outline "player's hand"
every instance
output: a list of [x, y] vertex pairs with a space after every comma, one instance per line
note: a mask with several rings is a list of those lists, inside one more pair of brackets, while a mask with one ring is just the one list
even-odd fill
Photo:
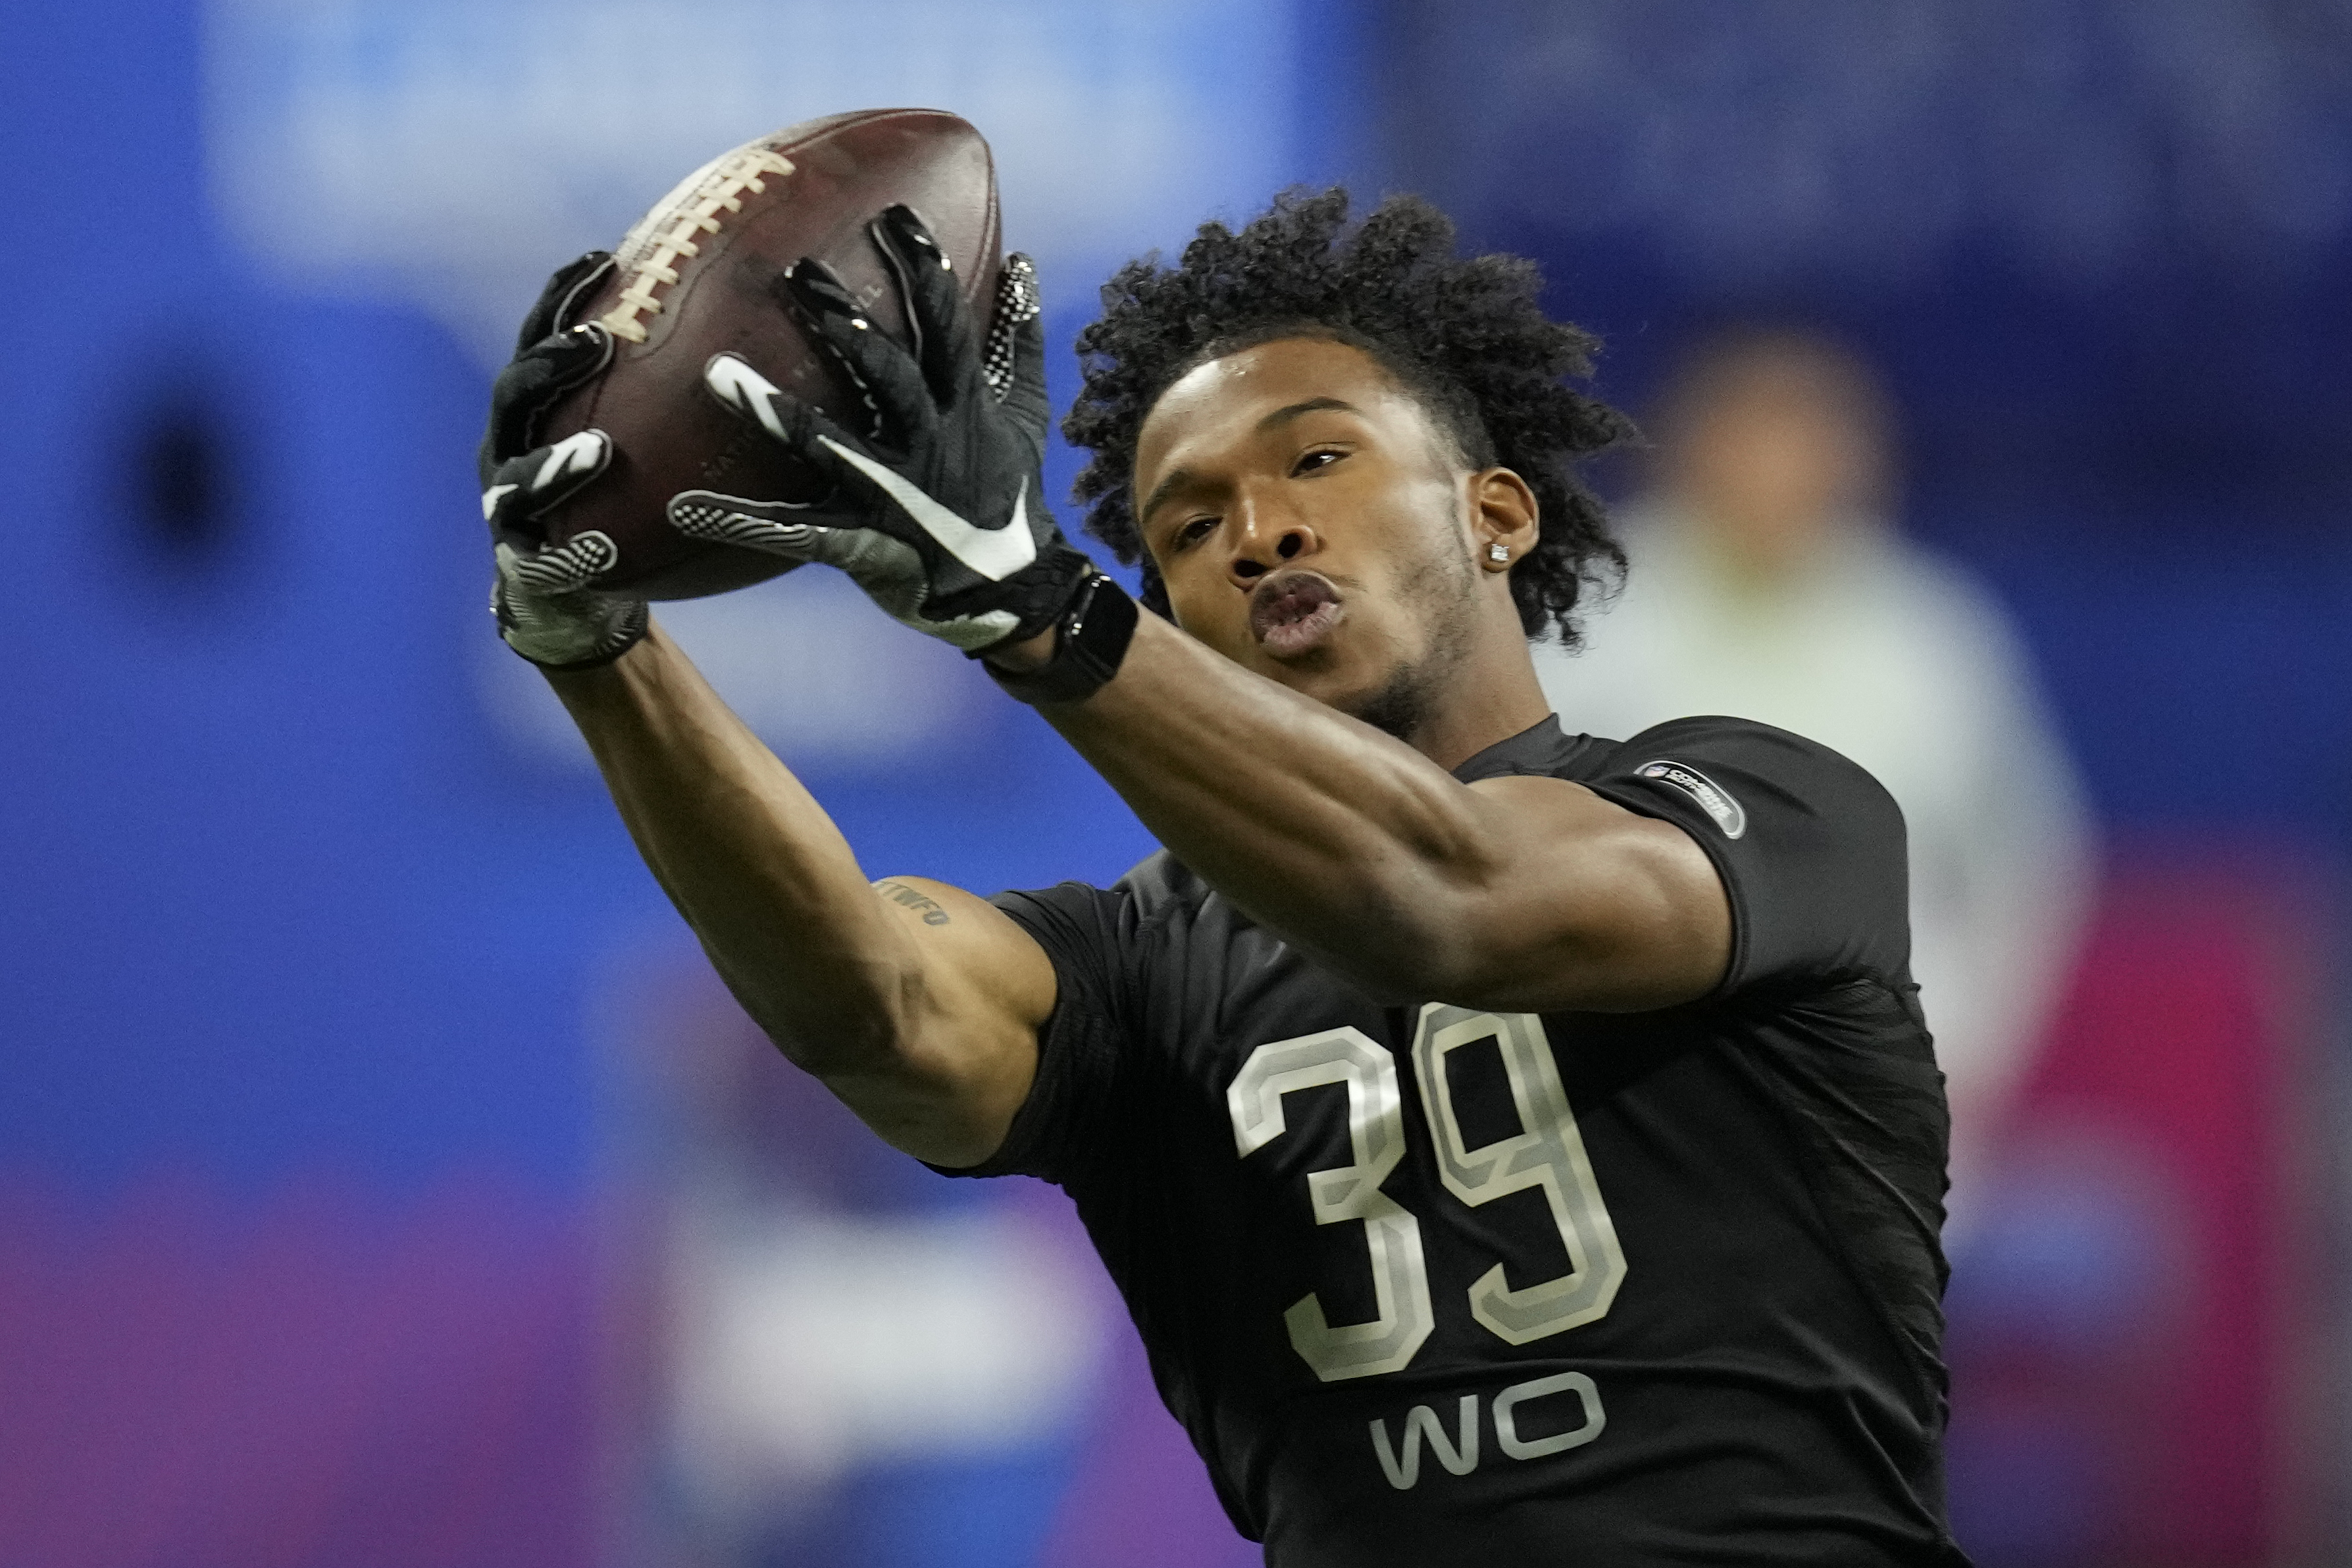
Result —
[[544, 415], [572, 389], [602, 373], [612, 361], [613, 339], [600, 324], [562, 328], [571, 304], [591, 292], [613, 263], [609, 254], [593, 251], [556, 272], [522, 324], [516, 355], [494, 383], [488, 424], [478, 458], [484, 517], [491, 531], [497, 574], [491, 602], [501, 636], [516, 653], [542, 665], [562, 669], [589, 668], [617, 657], [645, 635], [649, 615], [644, 601], [593, 590], [588, 585], [618, 559], [612, 539], [601, 531], [583, 532], [560, 547], [549, 548], [540, 519], [609, 467], [612, 444], [602, 431], [584, 430], [554, 444], [535, 444]]
[[840, 567], [895, 619], [973, 653], [1052, 628], [1098, 576], [1089, 559], [1066, 541], [1043, 501], [1041, 463], [1049, 410], [1044, 382], [1042, 321], [1034, 269], [1025, 256], [1007, 257], [986, 349], [974, 339], [955, 276], [936, 242], [910, 209], [895, 205], [877, 219], [871, 233], [898, 279], [915, 344], [911, 353], [877, 329], [829, 268], [805, 258], [778, 280], [779, 302], [794, 310], [866, 398], [868, 427], [855, 434], [774, 385], [737, 355], [716, 355], [706, 369], [705, 384], [730, 411], [835, 480], [833, 495], [809, 506], [754, 502], [702, 491], [683, 492], [669, 502], [669, 522], [687, 535]]

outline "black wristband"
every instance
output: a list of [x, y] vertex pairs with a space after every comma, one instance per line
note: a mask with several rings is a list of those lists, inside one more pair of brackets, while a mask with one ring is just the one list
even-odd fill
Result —
[[990, 674], [1008, 695], [1031, 705], [1072, 703], [1088, 697], [1114, 676], [1132, 639], [1139, 613], [1132, 599], [1109, 577], [1097, 573], [1056, 624], [1056, 649], [1045, 664], [1031, 671], [1009, 672], [982, 657]]

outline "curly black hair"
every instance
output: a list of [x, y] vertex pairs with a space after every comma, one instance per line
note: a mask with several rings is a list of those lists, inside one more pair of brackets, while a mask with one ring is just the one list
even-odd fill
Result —
[[1538, 639], [1553, 627], [1568, 646], [1579, 641], [1574, 612], [1588, 588], [1610, 588], [1622, 577], [1625, 559], [1573, 465], [1635, 434], [1624, 414], [1563, 384], [1563, 377], [1589, 378], [1598, 340], [1574, 326], [1548, 319], [1536, 303], [1541, 279], [1532, 260], [1504, 255], [1455, 257], [1451, 221], [1420, 197], [1391, 195], [1350, 232], [1349, 193], [1288, 190], [1237, 235], [1217, 221], [1202, 225], [1175, 267], [1160, 267], [1156, 254], [1128, 264], [1102, 289], [1104, 314], [1076, 339], [1086, 382], [1062, 427], [1067, 440], [1093, 454], [1074, 489], [1088, 508], [1086, 528], [1125, 562], [1143, 561], [1146, 602], [1166, 613], [1166, 593], [1145, 551], [1133, 509], [1132, 477], [1139, 429], [1160, 394], [1193, 367], [1261, 343], [1294, 335], [1334, 339], [1366, 350], [1422, 403], [1469, 467], [1508, 466], [1527, 482], [1540, 505], [1540, 542], [1512, 569], [1511, 588], [1527, 636]]

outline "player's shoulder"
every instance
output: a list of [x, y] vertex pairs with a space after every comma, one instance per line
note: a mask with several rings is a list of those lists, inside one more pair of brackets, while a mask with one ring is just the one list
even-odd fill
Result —
[[1733, 904], [1734, 960], [1724, 979], [1724, 995], [1763, 980], [1811, 982], [1874, 975], [1903, 983], [1908, 962], [1907, 846], [1902, 813], [1892, 797], [1867, 770], [1832, 748], [1794, 732], [1743, 718], [1703, 715], [1651, 727], [1591, 758], [1586, 787], [1631, 810], [1682, 825], [1717, 864]]
[[1579, 783], [1641, 810], [1643, 800], [1654, 799], [1685, 808], [1695, 804], [1732, 839], [1739, 837], [1755, 801], [1769, 810], [1833, 818], [1858, 827], [1880, 823], [1900, 833], [1902, 816], [1891, 795], [1869, 771], [1834, 749], [1801, 735], [1740, 716], [1706, 715], [1677, 718], [1650, 727], [1623, 740], [1569, 732], [1554, 716], [1478, 753], [1454, 770], [1465, 784], [1509, 775], [1543, 775]]
[[1571, 779], [1626, 805], [1653, 801], [1698, 809], [1727, 840], [1739, 840], [1760, 820], [1797, 830], [1829, 830], [1848, 841], [1903, 841], [1903, 810], [1865, 766], [1807, 736], [1727, 715], [1696, 715], [1652, 726], [1624, 740], [1599, 740], [1579, 755]]
[[1736, 778], [1786, 802], [1851, 812], [1885, 813], [1899, 823], [1901, 812], [1885, 786], [1866, 768], [1837, 750], [1806, 736], [1754, 720], [1728, 716], [1693, 716], [1652, 726], [1622, 741], [1601, 742], [1581, 757], [1580, 779], [1626, 777], [1665, 783], [1698, 794], [1713, 816], [1717, 803], [1703, 798], [1717, 771]]
[[1208, 884], [1176, 857], [1164, 849], [1154, 852], [1132, 867], [1115, 883], [1113, 891], [1131, 901], [1139, 915], [1147, 917], [1171, 908], [1199, 905], [1213, 894]]
[[1146, 858], [1108, 886], [1070, 880], [1043, 888], [1007, 890], [991, 900], [1033, 931], [1042, 926], [1057, 928], [1069, 934], [1127, 939], [1171, 917], [1196, 910], [1214, 894], [1204, 882], [1164, 849]]
[[1836, 750], [1806, 736], [1750, 718], [1722, 715], [1696, 715], [1664, 721], [1643, 729], [1622, 740], [1604, 740], [1601, 744], [1617, 755], [1608, 758], [1612, 763], [1630, 752], [1675, 747], [1748, 752], [1761, 757], [1782, 756], [1807, 765], [1818, 761], [1832, 767], [1859, 768]]

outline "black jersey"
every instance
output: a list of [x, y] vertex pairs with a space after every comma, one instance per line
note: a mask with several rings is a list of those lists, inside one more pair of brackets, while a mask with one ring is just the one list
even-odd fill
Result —
[[1965, 1564], [1943, 1521], [1940, 1223], [1947, 1123], [1940, 1080], [1909, 977], [1904, 831], [1895, 802], [1862, 768], [1803, 738], [1747, 721], [1706, 717], [1665, 724], [1623, 743], [1566, 735], [1549, 719], [1457, 768], [1465, 781], [1513, 773], [1560, 777], [1689, 832], [1719, 868], [1733, 914], [1733, 956], [1724, 982], [1703, 1001], [1650, 1013], [1507, 1015], [1448, 1005], [1385, 1006], [1260, 927], [1164, 852], [1107, 890], [1073, 883], [997, 898], [1052, 956], [1060, 988], [1030, 1096], [983, 1174], [1030, 1172], [1067, 1189], [1142, 1333], [1161, 1395], [1190, 1432], [1235, 1524], [1280, 1568], [1557, 1564]]

